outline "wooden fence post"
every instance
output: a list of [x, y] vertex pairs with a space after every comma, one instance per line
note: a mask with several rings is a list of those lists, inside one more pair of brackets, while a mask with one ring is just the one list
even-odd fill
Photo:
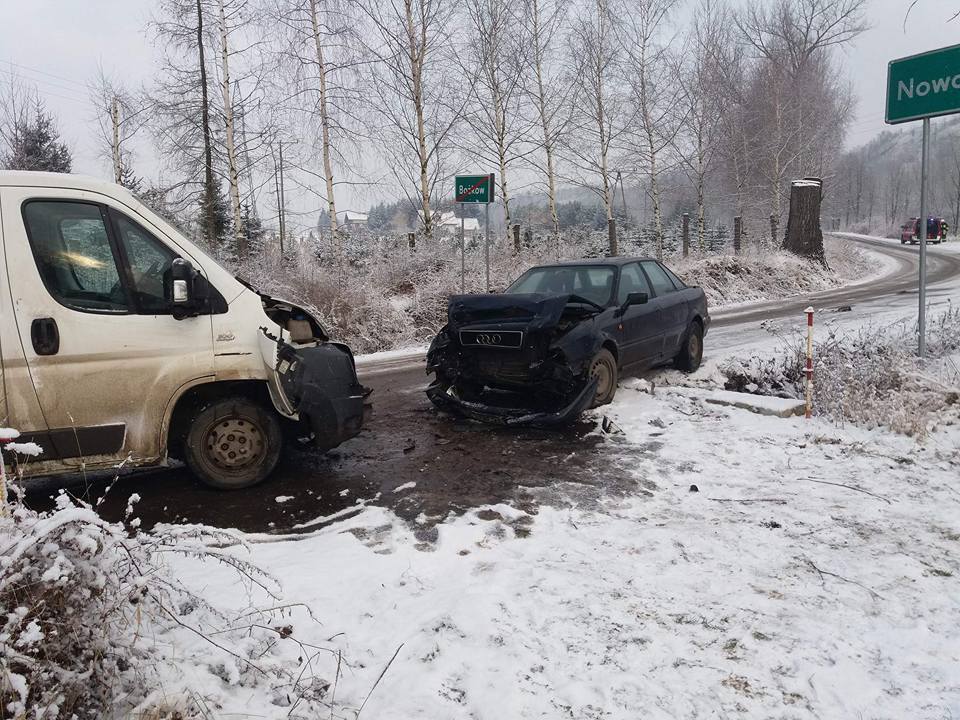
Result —
[[686, 258], [689, 254], [689, 224], [690, 218], [689, 213], [682, 213], [682, 255]]
[[408, 242], [408, 246], [411, 251], [415, 251], [415, 233], [411, 232], [407, 235]]
[[520, 224], [518, 223], [512, 226], [512, 230], [514, 249], [514, 253], [519, 255], [520, 251]]

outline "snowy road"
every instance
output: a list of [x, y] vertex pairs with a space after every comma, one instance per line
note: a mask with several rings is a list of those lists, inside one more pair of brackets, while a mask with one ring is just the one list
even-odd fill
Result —
[[[577, 487], [580, 499], [615, 494], [620, 484], [634, 484], [628, 472], [598, 475], [597, 468], [605, 467], [612, 449], [609, 437], [596, 431], [596, 419], [559, 432], [528, 429], [499, 430], [438, 415], [422, 392], [426, 385], [422, 356], [394, 352], [385, 358], [367, 358], [358, 363], [362, 381], [374, 388], [375, 415], [367, 431], [326, 456], [290, 452], [270, 482], [240, 493], [221, 493], [198, 486], [185, 471], [179, 469], [139, 473], [120, 481], [100, 508], [105, 517], [120, 517], [132, 492], [141, 495], [140, 513], [146, 526], [156, 522], [194, 522], [255, 532], [307, 532], [353, 515], [367, 505], [385, 506], [408, 522], [420, 519], [415, 531], [425, 543], [436, 537], [436, 524], [452, 513], [459, 515], [484, 504], [506, 503], [529, 510], [559, 488]], [[714, 313], [714, 324], [706, 340], [705, 374], [720, 358], [775, 342], [771, 331], [787, 331], [803, 322], [802, 309], [811, 303], [821, 311], [820, 327], [901, 317], [915, 311], [917, 251], [883, 240], [846, 236], [884, 257], [881, 274], [861, 283], [786, 300], [726, 308]], [[960, 282], [960, 248], [949, 245], [930, 250], [930, 303], [945, 302]], [[34, 503], [42, 506], [51, 486], [41, 485], [30, 492]], [[70, 490], [95, 496], [103, 490], [103, 482]], [[836, 314], [830, 311], [846, 304], [852, 311]], [[568, 502], [558, 496], [552, 502]]]

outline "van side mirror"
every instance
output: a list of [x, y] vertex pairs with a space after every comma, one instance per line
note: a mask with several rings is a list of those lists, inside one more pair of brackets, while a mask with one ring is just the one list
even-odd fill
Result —
[[634, 305], [645, 304], [648, 302], [649, 298], [647, 293], [643, 292], [630, 292], [625, 300], [617, 311], [617, 316], [622, 316], [630, 306]]
[[176, 258], [172, 261], [165, 285], [165, 295], [171, 307], [173, 317], [178, 320], [198, 314], [204, 307], [209, 298], [209, 285], [205, 277], [199, 274], [189, 261], [182, 258]]

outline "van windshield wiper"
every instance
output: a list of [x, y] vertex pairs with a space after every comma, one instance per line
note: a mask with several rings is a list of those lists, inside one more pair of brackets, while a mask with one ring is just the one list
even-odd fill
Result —
[[605, 308], [597, 303], [584, 297], [580, 295], [575, 294], [571, 294], [569, 297], [568, 302], [572, 301], [575, 302], [584, 303], [592, 306], [599, 311], [603, 311]]

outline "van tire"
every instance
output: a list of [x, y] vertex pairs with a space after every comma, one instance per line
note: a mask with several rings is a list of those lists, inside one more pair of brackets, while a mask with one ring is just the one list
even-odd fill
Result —
[[282, 434], [279, 420], [275, 414], [261, 405], [243, 397], [230, 397], [220, 399], [200, 408], [191, 420], [186, 438], [184, 452], [186, 464], [194, 475], [204, 483], [218, 489], [230, 490], [245, 488], [256, 484], [268, 477], [278, 462], [282, 447]]

